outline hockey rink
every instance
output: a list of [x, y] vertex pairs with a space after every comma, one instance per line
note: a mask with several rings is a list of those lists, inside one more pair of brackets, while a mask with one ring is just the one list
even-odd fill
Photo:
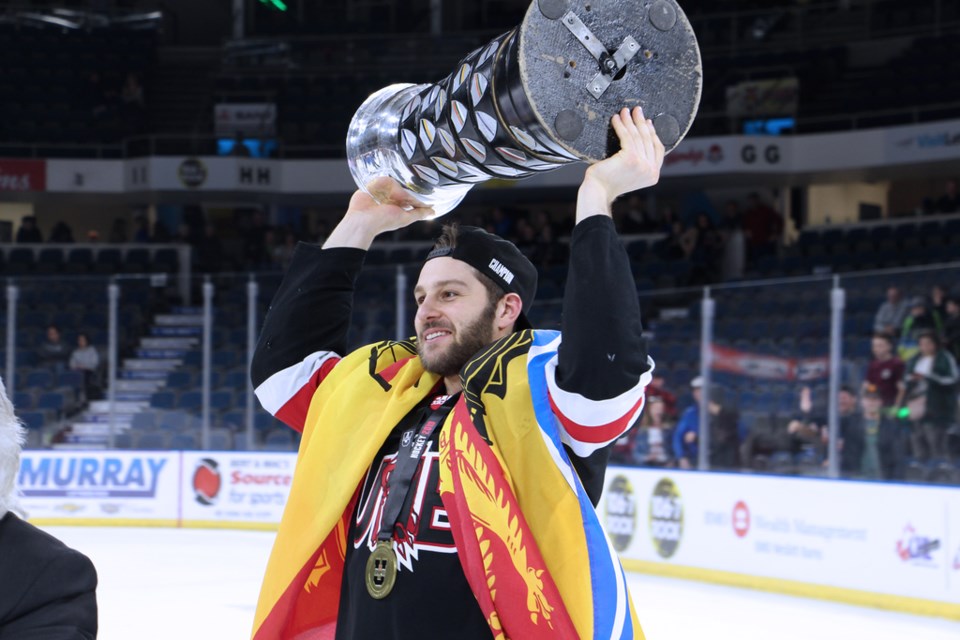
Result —
[[[259, 585], [274, 533], [225, 530], [69, 527], [45, 527], [69, 545], [87, 554], [94, 561], [99, 574], [100, 640], [227, 640], [249, 638]], [[682, 580], [631, 574], [631, 589], [648, 640], [811, 640], [904, 640], [957, 640], [960, 636], [960, 622], [909, 615]]]

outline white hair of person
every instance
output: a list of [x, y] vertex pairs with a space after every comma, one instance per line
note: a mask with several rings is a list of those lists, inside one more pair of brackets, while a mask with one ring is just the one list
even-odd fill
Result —
[[23, 514], [22, 510], [19, 505], [16, 484], [16, 478], [19, 469], [21, 449], [24, 442], [24, 429], [21, 422], [15, 414], [13, 405], [8, 397], [2, 378], [0, 378], [0, 518], [10, 511]]

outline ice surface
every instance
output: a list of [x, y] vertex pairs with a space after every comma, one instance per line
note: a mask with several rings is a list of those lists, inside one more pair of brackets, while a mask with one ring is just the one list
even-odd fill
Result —
[[[261, 578], [275, 534], [247, 531], [133, 528], [45, 527], [51, 533], [92, 558], [99, 572], [100, 640], [227, 640], [248, 638]], [[960, 623], [942, 619], [921, 617], [736, 588], [636, 574], [630, 574], [631, 589], [648, 640], [960, 640]]]

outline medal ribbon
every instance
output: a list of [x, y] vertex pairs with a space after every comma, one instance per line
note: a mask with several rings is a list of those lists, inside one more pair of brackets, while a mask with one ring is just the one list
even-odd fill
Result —
[[447, 397], [442, 404], [431, 410], [426, 406], [421, 409], [422, 415], [416, 427], [407, 431], [403, 434], [397, 454], [396, 464], [387, 481], [387, 494], [377, 540], [381, 542], [388, 542], [392, 539], [394, 530], [399, 519], [402, 507], [410, 491], [413, 477], [419, 464], [421, 454], [434, 431], [443, 423], [459, 396], [458, 393]]

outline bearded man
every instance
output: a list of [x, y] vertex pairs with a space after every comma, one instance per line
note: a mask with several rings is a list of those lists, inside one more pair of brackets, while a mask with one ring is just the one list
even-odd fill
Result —
[[490, 639], [643, 638], [620, 564], [595, 515], [611, 446], [639, 417], [653, 369], [641, 335], [640, 310], [629, 262], [610, 215], [616, 197], [657, 183], [665, 151], [650, 121], [637, 109], [621, 111], [610, 120], [622, 147], [616, 154], [589, 167], [579, 189], [560, 332], [533, 330], [528, 314], [536, 292], [537, 270], [511, 242], [477, 228], [449, 226], [426, 257], [414, 291], [416, 339], [383, 341], [345, 355], [354, 283], [374, 237], [431, 216], [433, 212], [403, 195], [395, 183], [376, 185], [382, 204], [360, 191], [322, 248], [301, 244], [268, 312], [252, 364], [252, 382], [263, 407], [303, 434], [293, 485], [266, 573], [255, 620], [254, 638]]

